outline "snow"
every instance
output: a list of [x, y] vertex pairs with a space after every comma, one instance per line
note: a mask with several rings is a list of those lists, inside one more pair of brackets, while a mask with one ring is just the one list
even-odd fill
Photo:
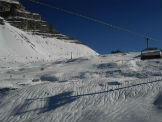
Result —
[[10, 16], [6, 18], [8, 19], [6, 20], [19, 19], [30, 20], [38, 22], [44, 22], [44, 21], [33, 19], [24, 17], [16, 16]]
[[120, 54], [102, 55], [76, 58], [71, 60], [68, 59], [55, 61], [43, 62], [42, 61], [29, 63], [19, 62], [14, 62], [10, 63], [0, 60], [0, 95], [2, 99], [0, 99], [0, 121], [5, 122], [53, 122], [109, 122], [156, 122], [160, 122], [162, 119], [161, 115], [162, 111], [161, 107], [162, 75], [162, 60], [158, 59], [141, 61], [139, 57], [140, 53], [126, 53], [124, 54]]
[[20, 13], [31, 14], [31, 13], [27, 11], [17, 10], [19, 9], [15, 10]]
[[9, 3], [20, 4], [17, 0], [0, 0], [1, 1], [8, 2]]
[[68, 42], [66, 41], [68, 40], [60, 40], [56, 38], [44, 38], [41, 36], [30, 34], [32, 33], [25, 32], [12, 26], [6, 22], [5, 21], [5, 25], [0, 25], [0, 56], [4, 61], [13, 62], [13, 61], [20, 62], [42, 61], [53, 60], [66, 59], [70, 59], [71, 57], [71, 53], [73, 58], [83, 57], [84, 56], [97, 55], [97, 53], [88, 47], [82, 44], [70, 43], [72, 40]]

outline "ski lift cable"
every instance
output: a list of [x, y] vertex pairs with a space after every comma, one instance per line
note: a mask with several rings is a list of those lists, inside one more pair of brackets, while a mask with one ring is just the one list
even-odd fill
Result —
[[156, 42], [162, 41], [145, 35], [143, 34], [138, 33], [125, 28], [122, 28], [122, 27], [111, 24], [108, 23], [101, 20], [100, 20], [87, 16], [74, 12], [61, 8], [55, 7], [57, 6], [52, 5], [42, 2], [35, 0], [27, 0], [36, 4], [37, 4], [51, 8], [55, 9], [59, 11], [61, 11], [68, 14], [80, 17], [84, 19], [88, 20], [101, 24], [108, 26], [115, 29], [129, 33], [135, 35], [139, 37], [145, 38], [149, 38], [149, 40], [158, 41]]

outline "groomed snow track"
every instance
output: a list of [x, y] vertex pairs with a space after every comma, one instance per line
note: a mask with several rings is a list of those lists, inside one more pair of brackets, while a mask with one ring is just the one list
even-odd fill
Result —
[[11, 63], [1, 62], [0, 81], [0, 94], [2, 99], [0, 99], [0, 122], [44, 122], [42, 121], [51, 122], [51, 121], [58, 122], [110, 122], [140, 122], [138, 121], [147, 122], [158, 122], [162, 120], [161, 114], [162, 112], [162, 68], [162, 62], [160, 59], [154, 60], [141, 61], [138, 57], [139, 53], [127, 53], [125, 54], [120, 54], [90, 57], [86, 57], [70, 60], [61, 60], [53, 62], [40, 62], [24, 64], [25, 63]]

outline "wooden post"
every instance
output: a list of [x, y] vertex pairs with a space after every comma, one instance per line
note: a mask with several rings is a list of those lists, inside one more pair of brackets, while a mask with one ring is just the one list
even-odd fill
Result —
[[149, 42], [150, 38], [147, 37], [146, 39], [147, 41], [147, 48], [149, 48]]
[[72, 58], [72, 51], [71, 53], [71, 60]]

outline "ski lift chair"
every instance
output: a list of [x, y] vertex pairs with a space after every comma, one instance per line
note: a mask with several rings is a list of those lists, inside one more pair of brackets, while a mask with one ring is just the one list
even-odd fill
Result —
[[154, 48], [147, 48], [142, 51], [141, 52], [141, 60], [152, 59], [158, 59], [162, 58], [162, 51], [160, 49]]

